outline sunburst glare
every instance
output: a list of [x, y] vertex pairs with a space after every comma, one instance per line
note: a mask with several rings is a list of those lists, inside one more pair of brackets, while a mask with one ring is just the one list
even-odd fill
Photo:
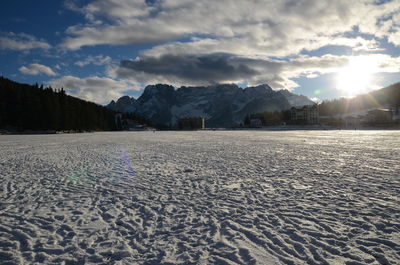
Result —
[[337, 83], [336, 81], [337, 88], [343, 92], [343, 96], [351, 97], [368, 92], [372, 88], [373, 84], [373, 74], [376, 73], [378, 67], [378, 63], [375, 57], [369, 56], [358, 56], [356, 57], [351, 57], [349, 61], [348, 65], [340, 69], [337, 74]]

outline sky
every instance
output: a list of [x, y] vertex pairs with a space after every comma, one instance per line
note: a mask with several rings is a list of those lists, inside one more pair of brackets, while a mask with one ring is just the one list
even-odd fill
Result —
[[234, 83], [242, 87], [267, 84], [276, 90], [285, 89], [319, 101], [341, 97], [350, 97], [386, 86], [400, 81], [400, 0], [385, 1], [379, 0], [234, 0], [10, 0], [3, 0], [0, 12], [0, 75], [22, 83], [49, 85], [57, 89], [63, 87], [68, 94], [103, 105], [124, 95], [139, 97], [148, 84], [167, 83], [175, 86], [208, 85], [223, 83]]

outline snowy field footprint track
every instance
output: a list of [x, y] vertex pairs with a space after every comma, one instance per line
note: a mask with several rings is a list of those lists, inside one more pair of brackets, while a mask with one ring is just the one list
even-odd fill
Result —
[[278, 132], [256, 131], [196, 132], [126, 132], [62, 135], [0, 136], [0, 264], [275, 264], [400, 264], [400, 133], [396, 131], [294, 131]]

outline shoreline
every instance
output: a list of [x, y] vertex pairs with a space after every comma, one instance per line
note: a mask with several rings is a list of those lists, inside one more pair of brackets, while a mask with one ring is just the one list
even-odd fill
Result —
[[358, 130], [362, 131], [371, 130], [400, 130], [400, 126], [384, 127], [344, 127], [322, 126], [312, 126], [314, 125], [307, 126], [303, 126], [301, 125], [297, 126], [295, 125], [289, 126], [285, 125], [287, 126], [266, 126], [259, 128], [233, 128], [229, 130], [247, 130], [268, 131], [290, 131], [297, 130], [301, 131], [308, 130], [312, 131], [339, 130]]
[[[400, 130], [400, 126], [386, 127], [358, 127], [354, 128], [348, 127], [341, 127], [319, 126], [289, 126], [267, 126], [259, 128], [209, 128], [193, 130], [154, 130], [159, 132], [162, 131], [186, 132], [195, 131], [335, 131], [333, 130], [342, 131], [371, 131], [375, 130], [379, 131], [386, 130], [391, 130], [393, 131]], [[0, 135], [45, 135], [68, 134], [80, 134], [85, 133], [108, 132], [144, 132], [146, 131], [153, 132], [153, 130], [140, 130], [131, 131], [127, 130], [121, 131], [81, 131], [67, 130], [63, 131], [47, 130], [40, 130], [36, 131], [32, 130], [23, 131], [9, 130], [0, 130]]]
[[102, 131], [84, 131], [66, 130], [62, 131], [50, 130], [28, 130], [24, 131], [12, 130], [0, 129], [0, 135], [47, 135], [66, 134], [70, 134], [87, 133], [100, 132], [104, 132]]

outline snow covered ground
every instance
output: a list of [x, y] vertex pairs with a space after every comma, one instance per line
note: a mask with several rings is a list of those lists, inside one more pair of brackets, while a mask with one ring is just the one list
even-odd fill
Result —
[[54, 135], [0, 136], [0, 264], [29, 264], [36, 263], [65, 264], [296, 264], [400, 264], [400, 131], [201, 131], [196, 132], [128, 132]]

